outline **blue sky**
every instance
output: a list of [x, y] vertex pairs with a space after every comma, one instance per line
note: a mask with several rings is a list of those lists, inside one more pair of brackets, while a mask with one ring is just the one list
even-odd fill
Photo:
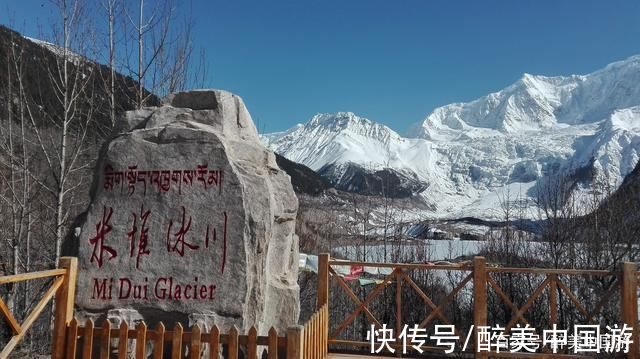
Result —
[[[500, 89], [515, 81], [524, 73], [555, 75], [591, 72], [609, 63], [640, 53], [640, 1], [604, 0], [471, 0], [467, 1], [445, 0], [280, 0], [258, 1], [232, 0], [191, 0], [195, 22], [195, 46], [205, 48], [209, 70], [208, 86], [232, 91], [243, 97], [261, 131], [269, 132], [286, 129], [296, 123], [306, 121], [317, 112], [350, 111], [386, 124], [400, 132], [427, 116], [435, 107], [454, 102], [468, 101]], [[19, 30], [31, 36], [38, 36], [38, 23], [47, 24], [52, 6], [48, 0], [0, 1], [0, 22], [6, 24], [11, 17]]]

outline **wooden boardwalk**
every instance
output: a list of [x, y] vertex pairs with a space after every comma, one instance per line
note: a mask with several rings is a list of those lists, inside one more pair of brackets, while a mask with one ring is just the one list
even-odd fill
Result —
[[[328, 353], [327, 359], [361, 359], [365, 358], [386, 359], [398, 359], [398, 357], [384, 356], [373, 355], [361, 354], [350, 354], [332, 353]], [[411, 358], [430, 358], [425, 355], [420, 356], [415, 356], [408, 354], [403, 354], [402, 358], [408, 359]], [[442, 356], [435, 356], [432, 358], [442, 358]]]
[[346, 354], [333, 353], [329, 353], [327, 358], [330, 359], [360, 359], [369, 357], [381, 359], [397, 359], [397, 357], [390, 357], [376, 356], [372, 355], [370, 356], [366, 355]]

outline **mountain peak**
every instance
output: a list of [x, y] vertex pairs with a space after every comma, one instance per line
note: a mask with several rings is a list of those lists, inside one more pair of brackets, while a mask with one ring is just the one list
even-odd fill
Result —
[[336, 113], [319, 113], [312, 117], [312, 118], [308, 123], [308, 125], [313, 127], [320, 126], [329, 126], [343, 129], [355, 124], [364, 124], [369, 125], [373, 124], [373, 122], [365, 118], [357, 116], [354, 112], [338, 112]]
[[353, 137], [354, 136], [359, 137], [372, 138], [383, 143], [387, 143], [391, 139], [399, 139], [400, 135], [388, 127], [384, 125], [359, 116], [352, 112], [338, 112], [333, 114], [329, 113], [320, 113], [315, 115], [305, 126], [306, 131], [314, 131], [318, 136], [321, 132], [325, 135], [331, 134], [336, 135], [340, 134]]

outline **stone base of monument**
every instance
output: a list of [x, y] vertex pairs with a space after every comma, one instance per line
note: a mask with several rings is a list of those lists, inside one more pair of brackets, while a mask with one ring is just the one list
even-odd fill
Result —
[[168, 97], [165, 105], [128, 112], [119, 122], [113, 135], [101, 152], [93, 181], [90, 206], [78, 220], [79, 231], [74, 229], [65, 244], [65, 252], [80, 257], [76, 309], [80, 318], [109, 319], [113, 325], [125, 320], [130, 326], [143, 319], [151, 327], [161, 320], [169, 327], [179, 321], [184, 326], [199, 324], [204, 329], [217, 324], [224, 333], [234, 324], [243, 332], [254, 325], [264, 335], [272, 325], [283, 334], [287, 327], [297, 323], [299, 313], [298, 262], [298, 239], [294, 232], [298, 203], [288, 176], [277, 167], [274, 155], [261, 144], [254, 124], [243, 102], [238, 96], [219, 90], [200, 90], [174, 94]]

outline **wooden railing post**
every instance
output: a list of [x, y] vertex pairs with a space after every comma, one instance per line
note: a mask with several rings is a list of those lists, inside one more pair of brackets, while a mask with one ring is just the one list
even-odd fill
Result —
[[298, 325], [292, 326], [287, 329], [287, 338], [286, 359], [302, 359], [304, 351], [303, 334], [303, 327]]
[[488, 352], [478, 352], [480, 345], [478, 333], [479, 332], [478, 327], [487, 325], [487, 290], [486, 265], [486, 261], [484, 257], [476, 256], [473, 261], [473, 299], [474, 307], [473, 319], [474, 329], [474, 358], [484, 359], [488, 358]]
[[559, 297], [558, 292], [558, 276], [555, 274], [549, 274], [548, 277], [550, 281], [549, 284], [549, 302], [550, 324], [558, 324], [558, 301]]
[[329, 259], [330, 257], [328, 253], [321, 253], [318, 258], [318, 271], [317, 304], [316, 309], [319, 310], [323, 305], [328, 303], [329, 289]]
[[54, 325], [52, 349], [52, 359], [63, 359], [65, 354], [66, 330], [67, 326], [73, 318], [75, 293], [77, 276], [77, 258], [71, 257], [61, 257], [59, 263], [59, 267], [67, 270], [64, 276], [64, 280], [61, 286], [56, 293], [54, 313]]
[[[403, 328], [402, 324], [402, 282], [403, 278], [402, 276], [403, 270], [399, 267], [396, 276], [396, 343], [401, 346], [402, 340], [400, 337]], [[397, 349], [396, 357], [402, 357], [402, 351]]]
[[637, 273], [637, 264], [630, 262], [623, 262], [622, 267], [621, 294], [621, 310], [622, 322], [629, 327], [633, 328], [633, 332], [632, 336], [633, 342], [630, 347], [627, 358], [638, 358], [638, 331], [637, 327], [638, 323], [638, 297], [637, 292], [638, 288]]

